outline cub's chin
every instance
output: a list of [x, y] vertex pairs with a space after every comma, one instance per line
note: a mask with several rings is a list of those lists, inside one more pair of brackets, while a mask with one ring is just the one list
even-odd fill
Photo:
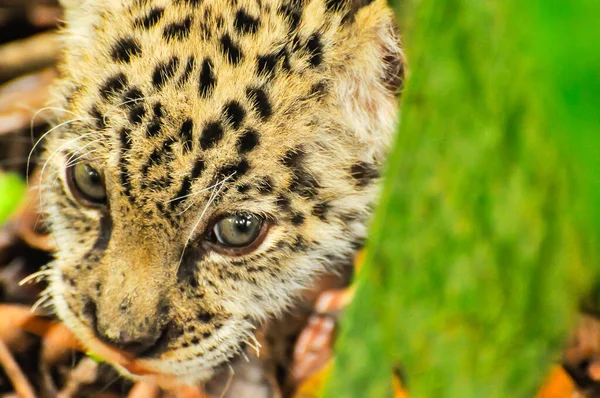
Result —
[[215, 376], [231, 369], [231, 364], [243, 357], [247, 360], [246, 348], [251, 343], [257, 354], [259, 345], [252, 332], [257, 327], [245, 320], [239, 321], [231, 320], [225, 321], [221, 328], [207, 339], [191, 338], [189, 343], [181, 343], [174, 337], [180, 335], [181, 328], [167, 327], [157, 342], [147, 350], [137, 353], [128, 352], [98, 338], [86, 320], [82, 320], [70, 309], [68, 304], [60, 294], [54, 294], [53, 301], [58, 315], [81, 343], [84, 351], [95, 358], [108, 363], [126, 377], [135, 380], [145, 377], [154, 377], [160, 386], [167, 387], [179, 385], [195, 385], [209, 381]]

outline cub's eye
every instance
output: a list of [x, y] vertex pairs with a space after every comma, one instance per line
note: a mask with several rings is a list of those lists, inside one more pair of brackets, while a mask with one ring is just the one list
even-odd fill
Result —
[[102, 175], [95, 169], [84, 163], [78, 163], [67, 168], [67, 179], [70, 190], [75, 197], [77, 199], [85, 205], [95, 207], [104, 205], [106, 202], [107, 195]]
[[266, 230], [266, 223], [258, 215], [243, 213], [226, 216], [217, 221], [214, 225], [211, 232], [213, 242], [223, 250], [236, 251], [232, 254], [244, 254], [258, 247], [264, 238]]

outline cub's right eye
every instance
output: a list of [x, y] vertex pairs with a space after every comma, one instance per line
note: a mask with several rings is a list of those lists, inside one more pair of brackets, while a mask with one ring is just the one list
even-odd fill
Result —
[[97, 170], [85, 163], [80, 162], [68, 167], [66, 171], [67, 183], [74, 197], [82, 204], [89, 207], [98, 207], [106, 205], [107, 197], [103, 175]]

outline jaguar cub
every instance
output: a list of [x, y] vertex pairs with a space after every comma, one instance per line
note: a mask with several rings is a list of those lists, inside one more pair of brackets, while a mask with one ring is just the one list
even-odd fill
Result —
[[352, 257], [365, 238], [367, 222], [377, 194], [379, 175], [397, 120], [397, 99], [403, 79], [403, 58], [391, 11], [382, 0], [64, 0], [66, 25], [63, 31], [64, 54], [51, 106], [57, 109], [53, 128], [44, 138], [42, 205], [58, 251], [48, 273], [48, 293], [59, 317], [85, 344], [98, 339], [142, 359], [160, 371], [188, 383], [206, 381], [220, 367], [239, 355], [245, 342], [252, 342], [254, 330], [267, 319], [282, 314], [319, 273], [331, 272]]

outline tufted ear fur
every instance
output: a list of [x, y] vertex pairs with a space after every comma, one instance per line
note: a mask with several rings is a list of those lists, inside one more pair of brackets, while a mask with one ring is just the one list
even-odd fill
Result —
[[346, 13], [341, 21], [347, 28], [341, 30], [340, 47], [335, 51], [334, 66], [343, 75], [336, 82], [335, 93], [342, 106], [342, 119], [356, 136], [357, 140], [365, 146], [365, 161], [381, 162], [392, 140], [398, 117], [398, 98], [403, 86], [405, 70], [405, 62], [398, 35], [393, 13], [386, 4], [385, 0], [330, 0], [326, 0], [329, 4], [337, 2], [339, 7], [346, 7]]
[[58, 0], [64, 9], [64, 17], [66, 24], [63, 34], [64, 40], [69, 40], [64, 44], [65, 52], [65, 63], [76, 62], [88, 52], [93, 53], [95, 49], [94, 27], [98, 26], [101, 17], [112, 14], [117, 15], [124, 7], [124, 1], [120, 0]]

